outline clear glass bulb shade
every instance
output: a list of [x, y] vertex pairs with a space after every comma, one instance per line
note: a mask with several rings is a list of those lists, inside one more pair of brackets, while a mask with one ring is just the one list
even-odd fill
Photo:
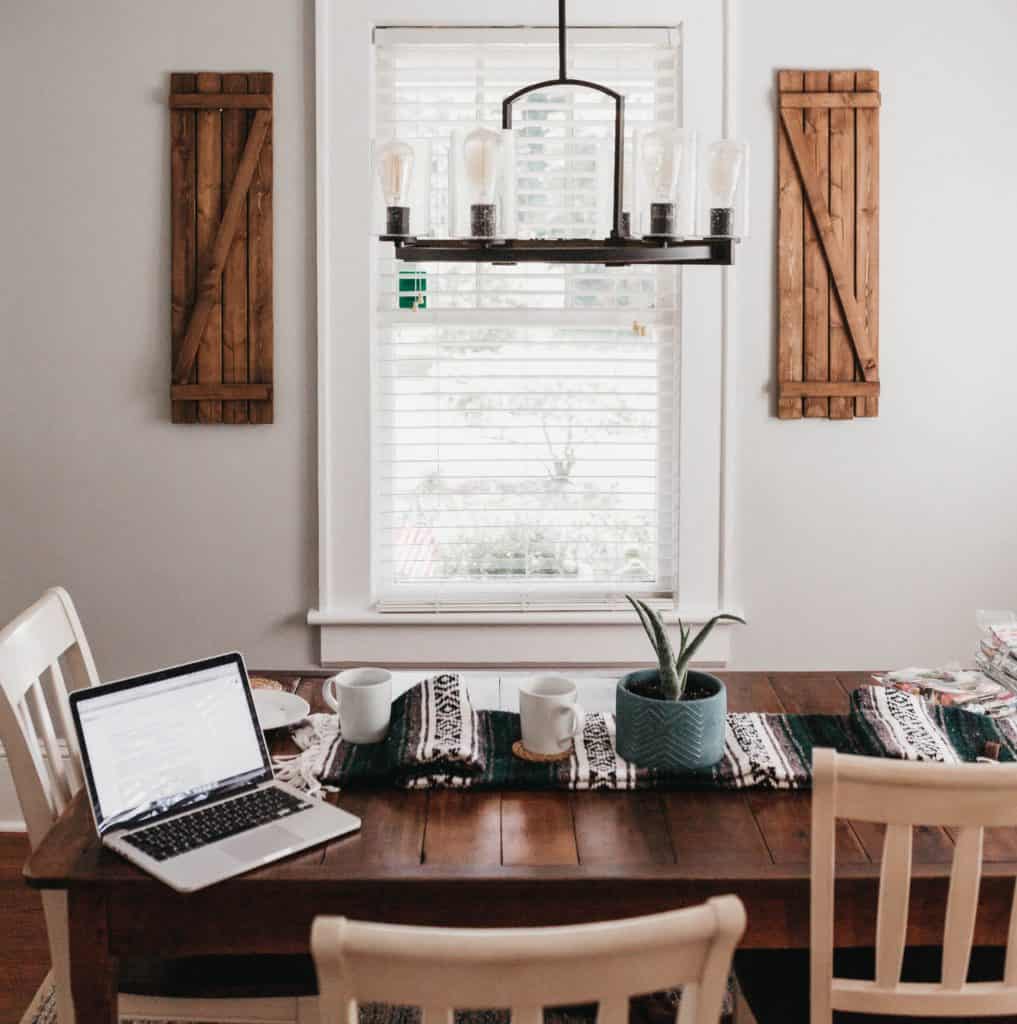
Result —
[[735, 194], [741, 177], [746, 157], [746, 149], [745, 144], [729, 140], [723, 140], [710, 144], [707, 155], [707, 172], [706, 177], [712, 205], [716, 207], [728, 208], [734, 205]]
[[379, 146], [376, 152], [376, 161], [384, 202], [389, 207], [408, 205], [414, 162], [414, 149], [408, 144], [398, 140], [392, 140]]
[[499, 133], [483, 127], [477, 127], [466, 135], [463, 145], [463, 155], [467, 196], [470, 204], [491, 204], [495, 202], [498, 181], [499, 155], [502, 140]]
[[676, 133], [665, 129], [655, 129], [643, 135], [640, 148], [640, 169], [645, 190], [645, 200], [652, 202], [673, 202], [676, 188], [681, 170], [684, 146], [682, 138]]

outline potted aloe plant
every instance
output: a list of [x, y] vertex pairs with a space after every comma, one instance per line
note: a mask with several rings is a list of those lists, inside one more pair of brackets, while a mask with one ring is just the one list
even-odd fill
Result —
[[617, 750], [621, 757], [641, 767], [678, 771], [704, 769], [715, 765], [723, 757], [727, 691], [717, 677], [688, 668], [692, 658], [719, 621], [745, 622], [739, 616], [728, 614], [715, 615], [694, 637], [690, 628], [679, 620], [680, 646], [676, 657], [661, 616], [643, 601], [626, 595], [636, 612], [657, 655], [659, 668], [628, 673], [619, 682], [616, 693]]

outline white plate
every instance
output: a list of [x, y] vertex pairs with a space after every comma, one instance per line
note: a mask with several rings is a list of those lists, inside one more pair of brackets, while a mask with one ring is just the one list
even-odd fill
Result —
[[260, 689], [253, 691], [253, 699], [261, 727], [265, 731], [286, 727], [297, 723], [307, 716], [310, 710], [308, 702], [297, 695], [286, 692]]

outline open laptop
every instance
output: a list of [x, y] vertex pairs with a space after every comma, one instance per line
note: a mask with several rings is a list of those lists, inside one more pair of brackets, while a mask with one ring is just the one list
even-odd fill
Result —
[[70, 697], [74, 724], [82, 755], [89, 797], [101, 842], [180, 892], [194, 891], [359, 828], [359, 818], [275, 781], [241, 654], [231, 653], [75, 692]]

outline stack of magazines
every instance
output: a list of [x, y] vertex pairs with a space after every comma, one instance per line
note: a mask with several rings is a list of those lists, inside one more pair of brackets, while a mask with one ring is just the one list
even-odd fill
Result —
[[[1012, 698], [1017, 702], [1017, 621], [1004, 621], [984, 622], [982, 637], [976, 659], [976, 664], [981, 673], [988, 679], [1007, 691]], [[1017, 617], [1009, 613], [1013, 619]]]
[[[874, 680], [880, 685], [921, 696], [931, 703], [962, 708], [967, 711], [997, 717], [1006, 717], [1017, 712], [1017, 675], [1006, 686], [985, 672], [956, 669], [926, 669], [913, 667], [874, 676]], [[1017, 659], [1013, 668], [1017, 672]]]

